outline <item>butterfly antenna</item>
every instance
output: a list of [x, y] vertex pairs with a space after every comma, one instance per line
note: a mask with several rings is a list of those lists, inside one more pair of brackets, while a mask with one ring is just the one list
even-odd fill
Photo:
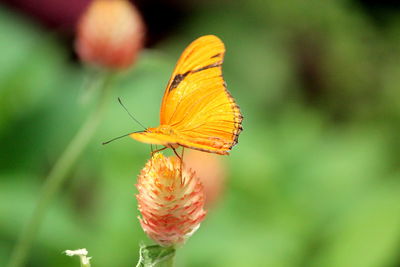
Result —
[[125, 110], [132, 119], [142, 127], [145, 129], [147, 128], [135, 118], [129, 111], [122, 102], [119, 96], [118, 99], [118, 100], [120, 104]]
[[121, 136], [116, 137], [108, 141], [102, 143], [102, 145], [105, 145], [111, 142], [119, 139], [130, 135], [130, 134], [144, 132], [142, 131], [137, 131], [135, 132], [130, 133], [126, 134], [125, 134]]

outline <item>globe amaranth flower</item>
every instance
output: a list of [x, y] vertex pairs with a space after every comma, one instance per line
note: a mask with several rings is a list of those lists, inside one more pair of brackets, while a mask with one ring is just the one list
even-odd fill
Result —
[[144, 24], [140, 15], [136, 8], [127, 0], [93, 0], [88, 7], [82, 16], [78, 24], [76, 43], [76, 50], [80, 58], [83, 62], [111, 69], [121, 69], [128, 68], [134, 61], [143, 46], [144, 36]]
[[205, 217], [206, 213], [203, 208], [205, 200], [202, 184], [192, 171], [184, 168], [181, 174], [181, 163], [179, 159], [175, 157], [165, 157], [160, 153], [155, 153], [147, 163], [141, 172], [138, 178], [137, 188], [139, 192], [136, 197], [138, 201], [139, 210], [142, 216], [139, 220], [143, 229], [149, 237], [162, 246], [172, 246], [184, 243], [198, 228], [201, 222]]

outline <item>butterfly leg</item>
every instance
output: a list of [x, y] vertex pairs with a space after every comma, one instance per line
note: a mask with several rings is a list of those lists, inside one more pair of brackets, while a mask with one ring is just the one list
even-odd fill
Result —
[[[166, 149], [168, 148], [166, 147], [164, 147], [160, 149], [153, 150], [153, 145], [151, 145], [151, 156], [152, 158], [155, 153], [165, 150]], [[152, 168], [152, 164], [151, 167], [149, 168]]]
[[152, 156], [156, 153], [164, 150], [168, 148], [166, 147], [164, 147], [160, 149], [157, 149], [153, 151], [152, 147], [151, 146], [152, 151], [151, 152], [151, 156]]
[[180, 165], [181, 173], [181, 182], [183, 185], [184, 181], [182, 176], [183, 168], [183, 161], [184, 151], [184, 147], [182, 147], [181, 160], [181, 165], [180, 163], [181, 167]]
[[180, 170], [181, 180], [181, 184], [183, 184], [184, 183], [183, 178], [183, 159], [184, 151], [184, 147], [182, 147], [182, 151], [181, 155], [178, 154], [175, 148], [172, 148], [172, 151], [173, 149], [175, 155], [179, 158], [180, 162]]

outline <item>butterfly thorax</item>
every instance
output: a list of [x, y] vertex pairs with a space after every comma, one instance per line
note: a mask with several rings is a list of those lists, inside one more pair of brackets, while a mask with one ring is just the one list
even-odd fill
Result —
[[[149, 133], [159, 135], [159, 139], [161, 135], [162, 136], [167, 137], [168, 140], [163, 139], [165, 140], [157, 143], [163, 145], [170, 148], [176, 148], [180, 146], [176, 143], [176, 142], [177, 134], [175, 130], [173, 130], [171, 126], [167, 125], [161, 125], [159, 126], [154, 128], [150, 128], [146, 129], [146, 132]], [[172, 137], [172, 141], [171, 139]]]
[[160, 134], [164, 134], [169, 136], [173, 136], [176, 135], [175, 131], [173, 130], [171, 126], [167, 125], [160, 125], [160, 126], [153, 128], [149, 128], [145, 131], [147, 132]]

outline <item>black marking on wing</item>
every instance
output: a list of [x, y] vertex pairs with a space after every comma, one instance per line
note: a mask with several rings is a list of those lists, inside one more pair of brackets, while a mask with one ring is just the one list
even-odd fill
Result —
[[222, 53], [218, 53], [214, 55], [210, 58], [214, 58], [219, 57], [223, 54]]
[[202, 71], [210, 68], [219, 67], [222, 65], [222, 62], [215, 62], [215, 63], [208, 65], [198, 69], [196, 69], [190, 72], [193, 73], [194, 73]]
[[171, 91], [177, 87], [182, 81], [190, 72], [191, 71], [188, 71], [182, 74], [177, 74], [174, 78], [168, 90]]
[[186, 77], [190, 74], [192, 73], [196, 73], [210, 68], [219, 67], [222, 65], [222, 61], [219, 61], [214, 63], [197, 69], [190, 71], [188, 71], [182, 74], [176, 74], [168, 90], [169, 92], [178, 87], [178, 86], [184, 79]]

